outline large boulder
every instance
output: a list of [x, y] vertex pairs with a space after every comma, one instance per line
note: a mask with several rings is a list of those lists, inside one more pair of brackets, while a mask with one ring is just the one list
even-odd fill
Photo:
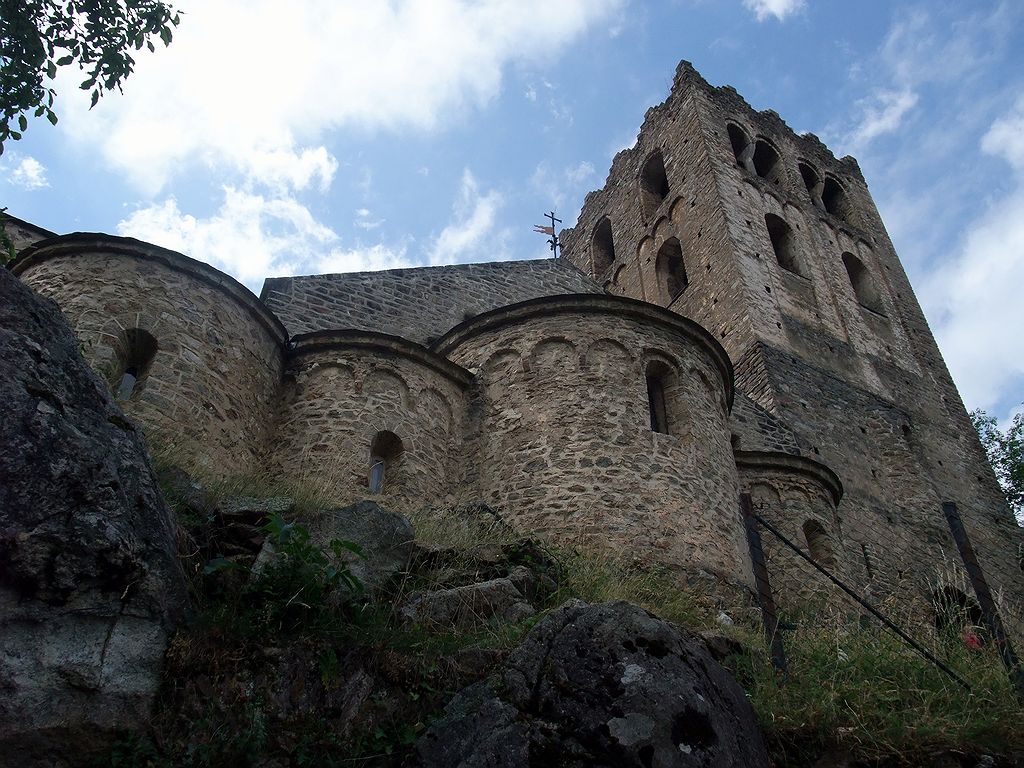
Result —
[[753, 710], [737, 683], [709, 654], [702, 641], [624, 601], [589, 606], [575, 601], [555, 611], [538, 624], [506, 661], [497, 677], [462, 690], [416, 746], [422, 768], [519, 768], [525, 766], [604, 766], [608, 768], [668, 768], [672, 766], [759, 768], [769, 763]]
[[373, 594], [396, 577], [408, 571], [415, 548], [415, 532], [409, 520], [402, 515], [383, 508], [373, 501], [363, 500], [343, 508], [322, 510], [308, 523], [313, 541], [325, 546], [333, 539], [353, 542], [359, 546], [361, 555], [342, 552], [354, 576], [358, 578], [369, 593]]
[[101, 750], [115, 731], [136, 728], [146, 721], [157, 686], [168, 635], [185, 610], [188, 595], [176, 552], [176, 526], [158, 488], [140, 433], [115, 404], [106, 386], [84, 362], [71, 329], [54, 303], [36, 295], [8, 272], [0, 268], [0, 397], [5, 413], [0, 422], [0, 765], [79, 765], [91, 750]]
[[[444, 630], [478, 631], [493, 623], [517, 623], [534, 614], [535, 610], [528, 602], [512, 578], [505, 577], [448, 589], [413, 592], [398, 611], [404, 623]], [[530, 578], [529, 571], [523, 568], [520, 572], [525, 571], [525, 580]]]

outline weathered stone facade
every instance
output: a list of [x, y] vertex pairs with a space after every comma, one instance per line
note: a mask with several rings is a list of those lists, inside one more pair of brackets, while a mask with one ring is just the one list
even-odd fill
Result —
[[[635, 146], [616, 155], [605, 188], [588, 195], [576, 226], [563, 232], [564, 256], [559, 259], [268, 279], [259, 298], [207, 265], [137, 241], [83, 233], [47, 239], [25, 249], [11, 268], [31, 286], [56, 300], [73, 323], [90, 361], [126, 394], [126, 409], [161, 441], [171, 442], [197, 462], [222, 473], [267, 472], [318, 479], [343, 501], [378, 492], [404, 503], [428, 505], [482, 498], [516, 526], [566, 543], [604, 546], [670, 567], [688, 578], [750, 586], [751, 575], [737, 496], [751, 490], [763, 514], [797, 543], [827, 560], [836, 574], [876, 597], [909, 591], [926, 599], [957, 556], [939, 505], [955, 500], [990, 578], [1008, 601], [1023, 600], [1017, 550], [1024, 546], [854, 159], [837, 159], [812, 135], [797, 136], [774, 112], [755, 112], [732, 88], [712, 88], [684, 61], [666, 102], [648, 111]], [[780, 588], [795, 595], [817, 574], [773, 545], [767, 551]]]

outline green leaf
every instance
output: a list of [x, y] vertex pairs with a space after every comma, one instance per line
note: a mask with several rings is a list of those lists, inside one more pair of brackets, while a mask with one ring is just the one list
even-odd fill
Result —
[[23, 131], [27, 130], [28, 123], [27, 119], [24, 114], [19, 116], [19, 126], [22, 132]]
[[99, 98], [100, 93], [98, 89], [93, 92], [91, 100], [90, 109], [94, 107], [97, 103]]
[[61, 58], [57, 60], [56, 65], [59, 66], [65, 66], [72, 63], [74, 59], [72, 55], [68, 55]]
[[48, 111], [46, 116], [48, 120], [52, 125], [56, 125], [58, 121], [57, 116], [52, 110]]

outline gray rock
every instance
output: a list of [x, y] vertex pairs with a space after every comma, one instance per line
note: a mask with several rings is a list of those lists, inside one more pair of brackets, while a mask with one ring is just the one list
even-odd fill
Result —
[[218, 511], [222, 518], [227, 522], [238, 520], [254, 521], [258, 522], [275, 514], [284, 516], [289, 514], [294, 510], [295, 502], [291, 497], [230, 497], [221, 501], [218, 505]]
[[441, 629], [476, 630], [492, 623], [515, 623], [536, 613], [510, 578], [500, 578], [484, 582], [447, 589], [413, 593], [399, 609], [403, 622]]
[[372, 501], [364, 500], [343, 508], [327, 510], [317, 513], [308, 525], [313, 541], [325, 546], [333, 539], [355, 542], [361, 549], [361, 557], [347, 552], [343, 555], [354, 575], [362, 582], [368, 593], [373, 594], [398, 575], [407, 572], [415, 547], [415, 532], [409, 520], [400, 514], [385, 509]]
[[0, 397], [5, 414], [0, 423], [0, 765], [80, 765], [91, 751], [102, 750], [114, 730], [137, 728], [146, 721], [156, 689], [168, 636], [186, 608], [188, 595], [176, 553], [176, 527], [160, 493], [139, 432], [113, 401], [106, 386], [83, 361], [72, 331], [54, 303], [36, 295], [5, 270], [0, 270]]
[[711, 658], [702, 641], [628, 603], [618, 602], [589, 606], [573, 601], [547, 616], [508, 657], [499, 676], [461, 691], [417, 744], [417, 756], [422, 768], [483, 768], [487, 766], [591, 766], [655, 768], [678, 766], [760, 768], [769, 762], [752, 707], [733, 678]]

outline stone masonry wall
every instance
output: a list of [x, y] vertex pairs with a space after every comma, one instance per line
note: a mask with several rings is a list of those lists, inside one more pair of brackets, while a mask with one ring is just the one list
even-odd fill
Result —
[[266, 304], [284, 323], [292, 335], [323, 330], [358, 329], [395, 335], [427, 345], [456, 325], [481, 313], [506, 305], [538, 297], [572, 293], [601, 293], [601, 288], [561, 259], [528, 260], [368, 272], [267, 279], [261, 295]]
[[119, 402], [126, 413], [141, 420], [151, 444], [221, 475], [259, 470], [266, 445], [267, 432], [281, 375], [284, 331], [245, 288], [213, 269], [178, 254], [130, 240], [105, 236], [75, 235], [49, 241], [41, 250], [28, 249], [13, 268], [31, 288], [57, 301], [74, 328], [88, 362], [115, 388], [123, 373], [124, 331], [139, 328], [153, 335], [159, 348], [129, 399]]
[[397, 339], [368, 334], [332, 334], [301, 340], [291, 354], [285, 374], [274, 441], [273, 470], [322, 488], [342, 502], [367, 496], [372, 441], [379, 432], [390, 431], [401, 439], [404, 450], [396, 460], [387, 462], [382, 503], [422, 506], [440, 503], [461, 477], [466, 396], [470, 375], [424, 349]]
[[[456, 338], [441, 339], [440, 350], [465, 367], [479, 371], [477, 401], [482, 425], [468, 452], [476, 460], [480, 495], [521, 530], [542, 533], [568, 545], [594, 545], [671, 567], [695, 579], [711, 573], [738, 584], [749, 581], [737, 503], [737, 482], [729, 440], [727, 383], [706, 350], [714, 341], [699, 342], [665, 323], [628, 316], [618, 300], [598, 299], [601, 307], [534, 302], [533, 314], [522, 312], [479, 329], [468, 327]], [[672, 372], [665, 380], [670, 435], [652, 431], [645, 373], [650, 362], [661, 361]]]
[[[807, 459], [779, 453], [741, 451], [736, 454], [741, 488], [751, 494], [754, 511], [783, 534], [788, 540], [808, 553], [835, 576], [849, 582], [851, 573], [850, 548], [844, 537], [842, 521], [835, 508], [842, 491], [827, 468]], [[810, 607], [822, 609], [827, 601], [833, 603], [830, 607], [855, 613], [858, 608], [849, 602], [823, 577], [768, 530], [761, 530], [761, 537], [770, 581], [777, 605], [785, 612], [793, 612]], [[821, 536], [815, 537], [813, 529], [820, 526]]]

